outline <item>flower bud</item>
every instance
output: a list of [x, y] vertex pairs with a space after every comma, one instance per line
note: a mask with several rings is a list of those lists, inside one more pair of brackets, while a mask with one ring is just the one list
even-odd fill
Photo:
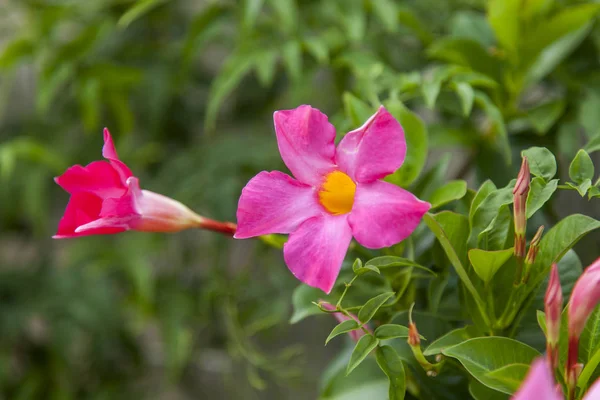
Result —
[[574, 286], [568, 308], [568, 330], [569, 334], [566, 378], [568, 386], [576, 383], [578, 373], [577, 370], [578, 348], [579, 338], [584, 328], [588, 318], [593, 311], [600, 300], [600, 257], [593, 264], [589, 266], [579, 278]]
[[409, 326], [409, 330], [407, 342], [412, 347], [419, 346], [420, 344], [420, 336], [415, 323], [410, 321]]
[[514, 249], [515, 256], [522, 259], [525, 257], [526, 240], [525, 238], [527, 217], [526, 216], [526, 202], [530, 187], [530, 172], [528, 162], [526, 157], [523, 157], [522, 165], [513, 192], [514, 216], [515, 244]]
[[561, 315], [563, 304], [563, 299], [562, 290], [559, 277], [557, 265], [553, 264], [550, 274], [550, 278], [544, 300], [545, 304], [547, 339], [547, 353], [549, 360], [549, 364], [555, 369], [558, 365], [558, 345], [560, 333], [561, 319]]
[[531, 272], [531, 269], [535, 261], [538, 251], [539, 251], [540, 243], [544, 229], [544, 226], [540, 226], [534, 237], [530, 243], [526, 258], [525, 259], [525, 270], [524, 275], [522, 280], [525, 284], [528, 280]]

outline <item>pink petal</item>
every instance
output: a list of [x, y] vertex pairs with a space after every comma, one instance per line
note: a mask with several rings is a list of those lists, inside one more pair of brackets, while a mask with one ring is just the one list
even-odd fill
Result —
[[376, 181], [368, 184], [359, 183], [356, 190], [353, 208], [349, 216], [349, 223], [352, 228], [353, 235], [360, 244], [368, 248], [378, 248], [387, 247], [400, 242], [409, 236], [416, 228], [420, 222], [422, 217], [431, 207], [429, 203], [420, 200], [409, 192], [393, 184], [381, 181]]
[[122, 184], [119, 173], [110, 163], [103, 161], [96, 161], [84, 166], [76, 165], [69, 168], [60, 176], [55, 178], [55, 182], [70, 194], [82, 192], [90, 192], [102, 198], [113, 197], [120, 197], [125, 193], [126, 187]]
[[129, 168], [120, 160], [116, 151], [112, 138], [108, 129], [104, 128], [103, 134], [104, 136], [104, 145], [102, 151], [103, 157], [109, 160], [111, 164], [119, 174], [123, 185], [125, 185], [127, 179], [133, 175]]
[[237, 213], [238, 228], [234, 237], [240, 239], [273, 233], [289, 233], [295, 231], [302, 222], [322, 212], [317, 200], [315, 190], [311, 187], [297, 181], [285, 174], [277, 171], [269, 172], [263, 171], [250, 180], [243, 190], [239, 201]]
[[404, 161], [406, 153], [406, 144], [403, 129], [398, 121], [382, 106], [363, 126], [346, 134], [337, 147], [336, 162], [340, 169], [351, 177], [357, 182], [368, 183], [386, 176], [392, 173], [400, 167]]
[[597, 379], [589, 389], [583, 398], [583, 400], [600, 400], [600, 379]]
[[78, 232], [77, 228], [98, 219], [102, 204], [102, 199], [90, 193], [79, 192], [72, 195], [67, 206], [64, 214], [59, 223], [57, 234], [52, 237], [58, 239], [75, 237], [96, 234], [108, 234], [121, 232], [125, 229], [110, 227], [100, 227], [84, 232]]
[[283, 160], [296, 179], [303, 183], [315, 186], [320, 186], [324, 176], [335, 168], [334, 162], [335, 150], [335, 129], [332, 124], [328, 122], [327, 116], [318, 110], [306, 105], [302, 105], [295, 109], [276, 111], [274, 115], [274, 122], [279, 150]]
[[555, 400], [563, 400], [562, 396], [558, 390], [552, 374], [552, 372], [548, 364], [544, 358], [539, 358], [533, 362], [525, 379], [522, 385], [512, 398], [512, 400], [530, 400], [534, 399]]
[[347, 215], [335, 215], [323, 214], [307, 220], [300, 225], [296, 231], [290, 234], [289, 239], [284, 245], [284, 259], [289, 269], [298, 279], [306, 284], [320, 289], [327, 293], [331, 291], [339, 272], [352, 237], [352, 233], [347, 221]]

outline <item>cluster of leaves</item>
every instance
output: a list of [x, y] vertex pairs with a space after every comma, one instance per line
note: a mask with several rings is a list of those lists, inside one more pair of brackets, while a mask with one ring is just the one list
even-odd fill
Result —
[[[11, 398], [35, 398], [49, 392], [55, 397], [140, 397], [166, 387], [200, 394], [195, 373], [218, 354], [221, 377], [246, 376], [250, 384], [225, 385], [229, 398], [247, 398], [250, 390], [263, 390], [269, 381], [282, 384], [299, 372], [287, 364], [299, 353], [295, 346], [279, 354], [261, 350], [260, 340], [282, 335], [289, 302], [294, 302], [293, 323], [322, 311], [312, 303], [325, 300], [338, 305], [346, 312], [358, 314], [358, 323], [347, 322], [333, 333], [377, 326], [353, 348], [344, 349], [323, 374], [320, 390], [323, 399], [404, 397], [451, 399], [500, 399], [515, 390], [529, 363], [545, 345], [536, 319], [550, 262], [558, 259], [566, 297], [582, 266], [572, 247], [580, 238], [598, 227], [596, 219], [572, 213], [585, 204], [571, 189], [595, 202], [600, 189], [591, 158], [600, 147], [600, 106], [598, 2], [568, 0], [243, 0], [195, 1], [135, 0], [10, 0], [0, 4], [0, 126], [5, 133], [0, 144], [0, 178], [5, 196], [0, 197], [0, 263], [9, 265], [0, 267], [0, 360], [0, 393]], [[368, 261], [354, 269], [346, 265], [330, 297], [301, 285], [290, 300], [289, 290], [295, 284], [276, 252], [259, 250], [241, 261], [233, 243], [198, 233], [168, 238], [135, 234], [57, 244], [49, 239], [67, 198], [50, 181], [70, 164], [89, 162], [99, 157], [101, 127], [110, 127], [123, 157], [142, 178], [144, 187], [163, 192], [214, 218], [233, 219], [239, 190], [250, 177], [262, 169], [281, 169], [272, 132], [272, 110], [308, 103], [327, 111], [340, 133], [359, 126], [383, 103], [404, 126], [409, 151], [404, 166], [388, 179], [430, 202], [435, 210], [408, 241], [378, 253], [353, 245], [352, 255]], [[529, 239], [540, 224], [548, 227], [529, 279], [514, 284], [516, 263], [512, 255], [512, 189], [519, 156], [524, 148], [534, 175], [527, 204]], [[443, 363], [436, 377], [429, 376], [404, 340], [410, 304], [417, 303], [412, 317], [428, 345], [422, 353]], [[589, 382], [597, 373], [597, 341], [592, 334], [583, 357]], [[16, 245], [37, 249], [25, 263], [8, 253]], [[575, 200], [557, 210], [556, 199], [572, 194]], [[584, 261], [596, 254], [594, 245], [580, 249]], [[282, 245], [279, 237], [264, 238], [274, 247]], [[451, 149], [455, 156], [427, 157]], [[154, 379], [157, 368], [168, 381]], [[278, 399], [280, 387], [269, 385]]]

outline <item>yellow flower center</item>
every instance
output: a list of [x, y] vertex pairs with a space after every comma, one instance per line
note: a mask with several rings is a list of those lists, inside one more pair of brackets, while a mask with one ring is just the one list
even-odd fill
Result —
[[338, 171], [333, 171], [327, 175], [318, 193], [320, 203], [328, 212], [334, 215], [344, 214], [350, 212], [353, 206], [355, 193], [356, 189], [356, 185], [349, 176], [342, 172]]

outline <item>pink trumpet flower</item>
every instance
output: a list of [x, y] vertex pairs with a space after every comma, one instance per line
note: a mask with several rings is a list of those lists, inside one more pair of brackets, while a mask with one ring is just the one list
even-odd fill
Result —
[[[564, 396], [560, 387], [554, 379], [551, 366], [545, 358], [538, 358], [532, 364], [526, 377], [518, 391], [513, 395], [512, 400], [532, 400], [536, 399], [545, 400], [564, 400]], [[600, 400], [600, 378], [589, 388], [581, 400]]]
[[86, 166], [76, 165], [69, 168], [60, 176], [55, 178], [56, 183], [71, 195], [69, 202], [59, 224], [57, 233], [53, 237], [58, 239], [100, 234], [112, 234], [130, 230], [153, 232], [175, 232], [190, 228], [202, 228], [217, 231], [231, 235], [235, 232], [235, 224], [219, 222], [199, 216], [180, 202], [156, 193], [140, 189], [138, 179], [118, 157], [109, 131], [105, 128], [102, 155], [109, 161], [94, 161]]
[[367, 248], [387, 247], [402, 241], [412, 233], [430, 207], [429, 203], [420, 200], [408, 191], [381, 179], [397, 170], [403, 163], [406, 153], [406, 144], [402, 127], [383, 106], [359, 128], [346, 134], [336, 149], [335, 143], [335, 129], [322, 112], [307, 105], [295, 109], [274, 112], [274, 122], [278, 146], [283, 160], [296, 179], [277, 171], [260, 173], [250, 180], [242, 192], [237, 211], [238, 227], [234, 237], [239, 239], [274, 233], [291, 234], [283, 249], [285, 262], [293, 274], [301, 281], [329, 293], [334, 285], [352, 237]]
[[574, 286], [568, 307], [568, 325], [569, 339], [567, 363], [566, 368], [567, 384], [573, 386], [577, 378], [579, 367], [577, 362], [578, 354], [579, 338], [584, 328], [588, 318], [600, 301], [600, 257], [594, 263], [587, 268], [579, 278]]
[[[341, 312], [333, 312], [332, 314], [336, 319], [340, 323], [349, 320], [353, 319], [360, 325], [358, 318], [354, 315], [350, 313], [350, 317], [346, 315]], [[353, 340], [357, 342], [360, 338], [366, 334], [362, 329], [356, 329], [347, 333]], [[320, 302], [321, 307], [329, 311], [335, 311], [336, 307], [330, 303], [324, 302]], [[365, 330], [372, 331], [366, 326], [365, 324]]]

